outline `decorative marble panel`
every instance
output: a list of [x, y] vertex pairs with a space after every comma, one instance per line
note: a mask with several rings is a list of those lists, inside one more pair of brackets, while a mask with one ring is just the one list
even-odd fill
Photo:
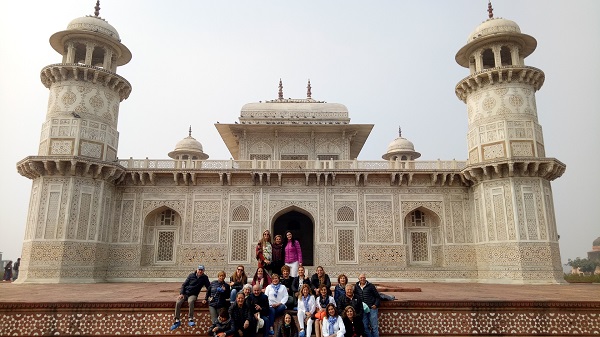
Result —
[[70, 139], [52, 139], [50, 145], [50, 155], [73, 155], [74, 140]]
[[194, 201], [194, 205], [192, 229], [191, 235], [192, 239], [192, 243], [214, 243], [219, 242], [219, 231], [221, 227], [220, 223], [222, 211], [221, 210], [221, 205], [220, 201], [210, 201]]
[[394, 242], [393, 225], [393, 217], [392, 215], [393, 209], [391, 201], [365, 201], [365, 218], [364, 227], [367, 233], [366, 242], [375, 242], [379, 243], [390, 242]]

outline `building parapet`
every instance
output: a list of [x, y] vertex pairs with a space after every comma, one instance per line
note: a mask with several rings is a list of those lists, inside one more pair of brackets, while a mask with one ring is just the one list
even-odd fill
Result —
[[217, 170], [221, 169], [284, 170], [371, 170], [379, 171], [382, 170], [399, 170], [399, 169], [428, 171], [435, 170], [463, 170], [466, 166], [467, 161], [458, 161], [454, 160], [448, 161], [384, 161], [380, 160], [372, 161], [346, 160], [228, 160], [183, 160], [161, 159], [135, 159], [131, 158], [127, 160], [118, 160], [119, 165], [126, 169], [176, 169]]

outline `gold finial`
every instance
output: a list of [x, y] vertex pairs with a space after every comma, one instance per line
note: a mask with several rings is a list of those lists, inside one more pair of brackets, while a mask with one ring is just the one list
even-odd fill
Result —
[[493, 17], [493, 10], [491, 2], [491, 0], [489, 0], [488, 3], [488, 15], [489, 19], [492, 19]]
[[95, 9], [94, 14], [97, 17], [99, 17], [100, 9], [100, 2], [101, 1], [97, 0], [96, 5], [94, 8]]
[[311, 90], [311, 86], [310, 79], [308, 79], [307, 92], [307, 99], [311, 99], [312, 94]]
[[189, 137], [191, 137], [192, 131], [191, 124], [189, 127], [189, 131], [188, 134], [189, 132]]
[[402, 133], [400, 125], [398, 129], [399, 133], [399, 137], [401, 138], [402, 137]]
[[281, 78], [280, 77], [279, 86], [278, 97], [280, 100], [283, 99], [283, 87]]

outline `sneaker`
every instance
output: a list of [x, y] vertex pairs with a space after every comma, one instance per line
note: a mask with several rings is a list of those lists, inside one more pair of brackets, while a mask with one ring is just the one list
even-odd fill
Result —
[[299, 337], [305, 337], [305, 330], [304, 329], [299, 332]]
[[195, 326], [195, 322], [191, 320], [188, 322], [188, 326], [193, 327]]
[[171, 332], [172, 331], [180, 327], [181, 323], [180, 321], [175, 321], [175, 322], [170, 328]]

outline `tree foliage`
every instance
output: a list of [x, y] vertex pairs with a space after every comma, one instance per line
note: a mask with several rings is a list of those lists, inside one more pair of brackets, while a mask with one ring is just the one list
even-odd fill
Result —
[[577, 257], [576, 259], [572, 260], [573, 259], [568, 259], [568, 261], [566, 265], [570, 266], [573, 268], [579, 268], [580, 271], [586, 273], [592, 273], [596, 270], [595, 269], [598, 264], [598, 262], [589, 260], [590, 259]]

